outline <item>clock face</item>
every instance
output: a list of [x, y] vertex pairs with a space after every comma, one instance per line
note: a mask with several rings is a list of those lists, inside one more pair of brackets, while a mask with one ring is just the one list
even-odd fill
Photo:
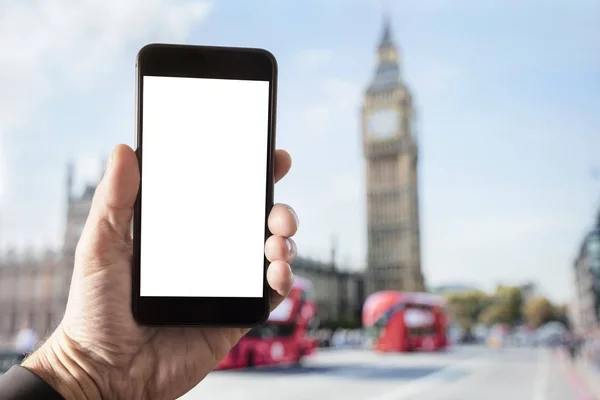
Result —
[[391, 108], [386, 108], [377, 110], [370, 115], [367, 122], [370, 135], [375, 137], [382, 138], [390, 137], [397, 133], [399, 127], [400, 115], [398, 111]]

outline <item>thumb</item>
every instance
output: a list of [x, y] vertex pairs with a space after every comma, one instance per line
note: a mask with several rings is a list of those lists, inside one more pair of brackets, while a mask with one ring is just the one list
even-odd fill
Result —
[[90, 211], [76, 252], [86, 258], [93, 258], [85, 261], [93, 263], [97, 262], [110, 263], [117, 260], [106, 259], [115, 255], [115, 250], [126, 250], [127, 246], [123, 246], [130, 242], [132, 214], [140, 183], [140, 176], [137, 158], [135, 153], [128, 145], [118, 145], [113, 151], [109, 160], [106, 171], [95, 192]]

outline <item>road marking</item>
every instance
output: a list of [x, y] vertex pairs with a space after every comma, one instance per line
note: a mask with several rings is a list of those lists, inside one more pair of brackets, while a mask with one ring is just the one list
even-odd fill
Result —
[[537, 368], [536, 373], [534, 380], [534, 385], [533, 400], [546, 400], [546, 392], [547, 388], [550, 369], [550, 361], [548, 352], [544, 348], [539, 352]]
[[467, 374], [477, 369], [490, 365], [491, 362], [478, 357], [474, 357], [465, 360], [459, 361], [440, 370], [432, 373], [424, 377], [413, 380], [397, 388], [382, 395], [371, 398], [368, 400], [402, 400], [411, 398], [416, 395], [440, 385], [454, 380], [462, 374]]

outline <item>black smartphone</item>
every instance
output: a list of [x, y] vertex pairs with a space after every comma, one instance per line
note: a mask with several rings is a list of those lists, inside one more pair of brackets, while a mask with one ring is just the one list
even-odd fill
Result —
[[226, 326], [251, 327], [264, 323], [269, 315], [269, 288], [266, 278], [267, 261], [264, 254], [264, 244], [270, 233], [267, 226], [267, 218], [273, 204], [277, 64], [273, 55], [266, 50], [256, 49], [160, 44], [150, 44], [139, 50], [136, 67], [136, 149], [142, 178], [133, 217], [134, 250], [132, 264], [132, 313], [139, 324], [155, 326]]

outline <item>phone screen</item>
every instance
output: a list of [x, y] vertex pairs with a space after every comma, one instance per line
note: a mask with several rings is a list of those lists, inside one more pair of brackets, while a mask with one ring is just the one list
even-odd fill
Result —
[[143, 76], [142, 107], [142, 133], [143, 141], [141, 197], [140, 296], [161, 297], [237, 297], [258, 298], [263, 296], [264, 272], [264, 255], [270, 86], [269, 81], [151, 76]]

